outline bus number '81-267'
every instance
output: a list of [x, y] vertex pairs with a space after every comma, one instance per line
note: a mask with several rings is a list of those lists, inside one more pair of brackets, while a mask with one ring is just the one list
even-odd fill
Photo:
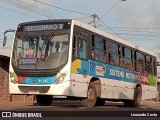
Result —
[[48, 83], [48, 79], [39, 79], [38, 82], [41, 83]]

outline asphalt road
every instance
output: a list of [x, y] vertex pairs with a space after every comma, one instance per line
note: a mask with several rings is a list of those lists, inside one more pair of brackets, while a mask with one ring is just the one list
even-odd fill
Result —
[[52, 105], [48, 106], [39, 106], [35, 103], [36, 104], [28, 103], [0, 103], [0, 111], [10, 111], [8, 110], [17, 111], [160, 111], [160, 102], [150, 101], [143, 101], [141, 102], [141, 106], [139, 108], [125, 107], [124, 108], [123, 103], [120, 103], [106, 102], [104, 106], [97, 106], [93, 108], [89, 108], [83, 107], [80, 106], [79, 101], [54, 101]]
[[[43, 116], [41, 118], [38, 116], [37, 120], [42, 120], [51, 119], [55, 118], [57, 120], [82, 120], [80, 119], [87, 120], [98, 120], [96, 119], [105, 120], [131, 120], [160, 120], [160, 102], [148, 101], [143, 101], [141, 102], [141, 106], [138, 108], [125, 107], [124, 108], [123, 103], [120, 103], [106, 102], [105, 106], [97, 106], [93, 108], [91, 108], [81, 107], [79, 101], [69, 101], [71, 102], [65, 101], [56, 101], [50, 106], [38, 106], [37, 104], [29, 103], [0, 103], [0, 113], [2, 116], [2, 112], [7, 111], [7, 112], [11, 112], [12, 116], [12, 117], [16, 117], [16, 120], [18, 119], [16, 112], [19, 113], [24, 113], [28, 115], [29, 114], [25, 112], [34, 113], [38, 113], [38, 115]], [[136, 114], [147, 115], [144, 117], [145, 116], [138, 117], [132, 116], [132, 114]], [[156, 116], [146, 116], [148, 115], [158, 115]], [[26, 117], [26, 120], [28, 120], [28, 117]], [[22, 119], [25, 120], [25, 118]]]

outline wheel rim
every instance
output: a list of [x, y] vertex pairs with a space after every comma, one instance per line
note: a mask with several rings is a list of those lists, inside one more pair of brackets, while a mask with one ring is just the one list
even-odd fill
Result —
[[96, 94], [94, 90], [95, 89], [90, 88], [88, 91], [88, 99], [89, 101], [93, 101], [95, 98]]

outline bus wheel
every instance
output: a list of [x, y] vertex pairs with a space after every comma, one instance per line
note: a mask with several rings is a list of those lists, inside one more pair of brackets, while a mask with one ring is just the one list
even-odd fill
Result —
[[52, 101], [53, 100], [51, 95], [36, 95], [36, 100], [38, 105], [43, 106], [47, 106], [51, 105]]
[[157, 95], [155, 100], [156, 102], [160, 102], [160, 98], [159, 95]]
[[96, 105], [97, 106], [104, 106], [105, 102], [105, 99], [97, 98]]
[[134, 95], [134, 100], [128, 100], [124, 101], [124, 106], [129, 107], [139, 107], [142, 97], [142, 89], [139, 85], [138, 87], [136, 87]]
[[127, 107], [131, 107], [131, 100], [125, 100], [124, 102], [124, 106]]
[[87, 98], [86, 98], [82, 100], [81, 101], [81, 105], [84, 107], [92, 108], [96, 105], [97, 97], [97, 93], [96, 88], [94, 84], [94, 82], [91, 82], [88, 89], [87, 94]]

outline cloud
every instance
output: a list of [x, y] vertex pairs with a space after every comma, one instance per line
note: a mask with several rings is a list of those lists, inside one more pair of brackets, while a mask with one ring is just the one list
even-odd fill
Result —
[[[160, 11], [159, 7], [160, 3], [160, 0], [127, 0], [127, 1], [119, 3], [116, 7], [115, 12], [116, 20], [118, 20], [119, 24], [125, 27], [128, 27], [127, 31], [125, 31], [122, 37], [123, 37], [133, 42], [153, 51], [159, 51], [160, 47], [160, 42], [158, 42], [160, 37], [159, 29], [156, 28], [160, 28]], [[124, 32], [122, 31], [121, 31], [122, 33]]]
[[139, 27], [146, 27], [151, 26], [149, 27], [156, 26], [160, 26], [160, 8], [159, 10], [160, 1], [158, 0], [135, 0], [133, 1], [129, 0], [125, 2], [125, 4], [118, 5], [119, 9], [118, 8], [117, 14], [121, 21], [127, 21], [126, 24], [127, 22], [130, 26]]
[[155, 26], [160, 26], [160, 21], [159, 23], [160, 19], [160, 8], [159, 10], [160, 1], [158, 0], [154, 1], [156, 0], [153, 0], [153, 2], [150, 1], [151, 5], [150, 3], [150, 9], [151, 7], [150, 11], [151, 17], [151, 21], [153, 21], [152, 24], [153, 22]]

